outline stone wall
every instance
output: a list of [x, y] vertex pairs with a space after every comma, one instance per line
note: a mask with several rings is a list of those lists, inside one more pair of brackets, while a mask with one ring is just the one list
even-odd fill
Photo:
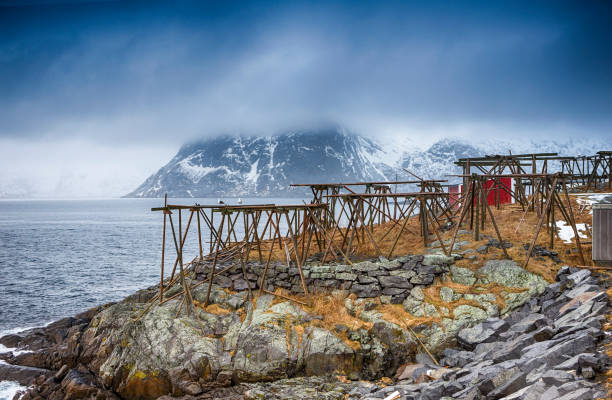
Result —
[[[361, 298], [381, 297], [382, 302], [398, 304], [404, 301], [414, 286], [426, 286], [433, 283], [435, 277], [448, 272], [456, 258], [435, 254], [432, 255], [403, 256], [390, 261], [382, 257], [378, 260], [359, 262], [352, 265], [321, 265], [315, 262], [306, 264], [303, 268], [304, 277], [310, 292], [329, 292], [335, 289], [344, 289]], [[239, 265], [215, 277], [214, 283], [222, 287], [237, 291], [247, 290], [247, 284], [257, 290], [265, 265], [250, 262], [246, 266], [246, 279]], [[266, 276], [266, 289], [271, 291], [280, 287], [292, 293], [303, 293], [298, 268], [294, 266], [288, 267], [285, 263], [270, 263]], [[201, 264], [196, 267], [197, 279], [206, 279], [210, 270], [210, 264]], [[217, 265], [217, 271], [222, 271], [231, 265]]]

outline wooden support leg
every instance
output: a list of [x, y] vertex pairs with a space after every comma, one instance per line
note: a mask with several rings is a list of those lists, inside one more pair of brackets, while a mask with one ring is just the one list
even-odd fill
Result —
[[[300, 258], [296, 250], [295, 257], [298, 270], [303, 290], [305, 294], [309, 297], [309, 293], [306, 285], [302, 269], [302, 266]], [[288, 223], [288, 230], [295, 249], [297, 249], [298, 244], [292, 228], [290, 222], [289, 224], [288, 212], [285, 212], [285, 216]]]
[[[523, 268], [526, 269], [529, 261], [538, 236], [545, 218], [551, 205], [553, 196], [552, 197], [552, 193], [547, 199], [544, 211], [541, 216], [537, 226], [535, 234], [533, 239], [528, 250], [527, 257], [523, 265]], [[558, 178], [555, 176], [551, 190], [553, 190], [556, 185]]]
[[[211, 267], [211, 271], [209, 279], [209, 284], [207, 290], [206, 298], [205, 302], [205, 306], [209, 306], [210, 296], [214, 276], [215, 274], [215, 270], [218, 258], [219, 251], [219, 247], [221, 240], [225, 218], [226, 215], [224, 211], [222, 214], [221, 224], [220, 222], [215, 249], [213, 263]], [[248, 280], [247, 283], [248, 285]]]
[[505, 257], [509, 259], [510, 259], [510, 257], [505, 249], [503, 240], [497, 225], [493, 214], [491, 209], [487, 202], [485, 203], [492, 223], [496, 232], [500, 246]]
[[[280, 240], [280, 233], [278, 230], [278, 223], [276, 226], [276, 230], [274, 238], [275, 239], [271, 241], [271, 247], [270, 247], [263, 273], [260, 283], [259, 287], [258, 296], [259, 297], [263, 294], [264, 290], [265, 281], [267, 273], [271, 259], [272, 253], [273, 253], [274, 243], [276, 241], [276, 237], [278, 234], [279, 243], [279, 247], [282, 247], [282, 243]], [[273, 216], [269, 216], [269, 218], [273, 218]]]
[[163, 283], [164, 277], [164, 271], [165, 253], [165, 249], [166, 227], [166, 223], [168, 210], [163, 211], [164, 215], [163, 226], [162, 241], [161, 264], [161, 273], [160, 288], [159, 299], [160, 303], [161, 303], [163, 296], [164, 287]]
[[471, 185], [469, 189], [463, 198], [462, 210], [458, 221], [453, 234], [451, 241], [450, 248], [453, 249], [460, 226], [464, 219], [470, 206], [473, 202], [474, 197]]
[[573, 229], [575, 237], [582, 264], [585, 265], [586, 263], [579, 236], [577, 229], [575, 220], [570, 199], [565, 183], [565, 181], [563, 185], [564, 193], [565, 197], [568, 204], [568, 212], [571, 219], [570, 223]]
[[174, 244], [175, 244], [175, 249], [177, 253], [180, 270], [180, 278], [184, 293], [187, 313], [188, 316], [190, 316], [190, 309], [192, 306], [189, 295], [189, 289], [186, 283], [185, 279], [185, 275], [183, 270], [182, 251], [182, 246], [179, 246], [176, 237], [174, 226], [172, 219], [172, 215], [169, 213], [169, 219], [172, 231]]

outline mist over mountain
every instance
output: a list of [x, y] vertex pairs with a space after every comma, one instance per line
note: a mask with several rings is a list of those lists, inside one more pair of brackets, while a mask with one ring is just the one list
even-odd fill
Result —
[[[374, 181], [413, 180], [404, 168], [424, 178], [448, 178], [452, 183], [458, 179], [444, 176], [461, 172], [453, 163], [459, 158], [496, 154], [544, 152], [556, 152], [562, 155], [575, 155], [592, 154], [599, 150], [612, 148], [611, 140], [603, 142], [599, 140], [533, 141], [510, 142], [491, 140], [485, 140], [474, 143], [461, 139], [445, 138], [422, 150], [413, 147], [408, 139], [383, 142], [350, 132], [340, 127], [322, 129], [294, 131], [272, 136], [220, 136], [184, 145], [170, 161], [126, 197], [161, 197], [166, 193], [171, 197], [254, 197], [305, 196], [307, 191], [300, 188], [290, 188], [290, 183], [330, 183], [358, 181]], [[401, 189], [408, 190], [412, 189], [407, 185]]]

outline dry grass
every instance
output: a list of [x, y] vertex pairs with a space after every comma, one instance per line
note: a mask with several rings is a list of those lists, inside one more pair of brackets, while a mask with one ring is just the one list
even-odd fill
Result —
[[422, 325], [430, 325], [434, 323], [441, 325], [441, 319], [437, 317], [416, 317], [408, 312], [406, 312], [401, 304], [382, 304], [375, 309], [380, 312], [385, 320], [393, 323], [401, 327], [416, 327]]
[[[323, 317], [320, 319], [316, 319], [306, 322], [296, 320], [295, 318], [288, 314], [285, 319], [284, 329], [286, 330], [288, 351], [290, 346], [290, 337], [293, 332], [298, 335], [298, 349], [302, 341], [302, 336], [306, 327], [313, 326], [325, 329], [333, 332], [348, 345], [352, 348], [356, 350], [360, 348], [360, 343], [349, 339], [346, 333], [336, 331], [336, 325], [343, 325], [352, 330], [364, 329], [369, 331], [372, 327], [372, 323], [366, 322], [358, 318], [360, 310], [359, 309], [355, 316], [351, 315], [345, 305], [345, 300], [348, 296], [355, 300], [355, 295], [347, 296], [341, 293], [329, 294], [311, 294], [309, 298], [304, 295], [290, 295], [285, 289], [277, 288], [273, 293], [292, 298], [298, 301], [294, 304], [299, 307], [308, 314]], [[273, 300], [271, 304], [272, 305], [288, 301], [285, 297], [276, 296]], [[306, 303], [307, 305], [300, 304], [299, 302]]]
[[234, 312], [233, 310], [228, 309], [224, 308], [217, 304], [209, 304], [208, 306], [204, 306], [204, 303], [199, 302], [195, 300], [193, 300], [194, 305], [208, 313], [218, 315], [225, 315]]
[[302, 308], [308, 313], [323, 316], [322, 322], [325, 328], [333, 329], [338, 323], [346, 326], [353, 330], [364, 328], [369, 330], [372, 326], [372, 323], [365, 322], [358, 318], [359, 310], [353, 317], [345, 306], [345, 299], [348, 297], [355, 299], [354, 295], [347, 296], [339, 292], [332, 294], [321, 294], [311, 295], [310, 305]]

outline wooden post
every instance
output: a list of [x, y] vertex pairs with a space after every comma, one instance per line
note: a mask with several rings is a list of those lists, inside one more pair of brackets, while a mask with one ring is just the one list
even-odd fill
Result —
[[[305, 294], [309, 297], [309, 293], [305, 281], [302, 269], [301, 261], [296, 250], [295, 255], [297, 267], [302, 285]], [[288, 226], [288, 230], [293, 243], [295, 249], [298, 247], [297, 240], [294, 234], [294, 232], [289, 221], [288, 213], [286, 209], [284, 213]]]
[[[553, 196], [552, 197], [552, 193], [547, 199], [544, 211], [541, 216], [536, 229], [536, 232], [528, 250], [527, 257], [523, 265], [523, 269], [526, 269], [529, 261], [538, 236], [542, 226], [545, 216], [548, 212], [551, 205]], [[558, 178], [559, 177], [555, 176], [552, 187], [554, 188], [556, 185]]]
[[[554, 213], [555, 207], [555, 200], [554, 198], [550, 209], [551, 222], [550, 229], [550, 250], [554, 249], [554, 235], [555, 237], [557, 227], [556, 226], [555, 211]], [[555, 188], [552, 188], [551, 193], [553, 196], [555, 192]]]
[[579, 235], [577, 229], [570, 199], [565, 182], [564, 182], [563, 186], [564, 190], [564, 194], [567, 202], [568, 202], [568, 212], [572, 221], [571, 222], [572, 227], [575, 235], [577, 245], [581, 259], [582, 265], [586, 264], [581, 244]]
[[185, 299], [187, 314], [190, 317], [190, 312], [191, 304], [189, 295], [189, 289], [186, 283], [185, 276], [183, 269], [182, 248], [178, 244], [174, 227], [172, 219], [172, 214], [168, 214], [172, 231], [174, 244], [175, 244], [175, 249], [177, 253], [180, 272], [180, 278], [181, 284], [183, 288]]
[[194, 211], [196, 212], [197, 216], [198, 237], [199, 248], [199, 252], [200, 260], [204, 259], [203, 258], [203, 254], [202, 237], [199, 209], [195, 208]]
[[[476, 189], [475, 192], [476, 200], [475, 205], [471, 204], [472, 208], [474, 209], [473, 213], [474, 217], [474, 230], [473, 237], [475, 241], [480, 241], [480, 228], [479, 213], [481, 206], [480, 202], [481, 200], [480, 191]], [[481, 182], [474, 176], [474, 185], [478, 186]]]
[[[280, 240], [280, 234], [278, 231], [278, 223], [275, 227], [276, 229], [275, 236], [271, 242], [271, 246], [269, 250], [267, 259], [266, 263], [260, 283], [259, 287], [258, 296], [259, 298], [263, 294], [264, 290], [265, 281], [271, 258], [273, 252], [274, 244], [277, 238], [276, 237], [278, 233], [279, 244], [279, 248], [282, 248], [282, 243]], [[269, 215], [269, 219], [273, 218], [273, 215]], [[277, 218], [277, 222], [281, 219]], [[270, 230], [271, 232], [271, 227]]]
[[490, 216], [491, 221], [493, 225], [499, 241], [500, 242], [500, 246], [506, 258], [510, 259], [510, 257], [505, 249], [503, 240], [497, 225], [493, 214], [491, 209], [487, 202], [485, 202], [486, 208], [487, 209]]
[[163, 296], [164, 287], [163, 283], [164, 277], [164, 272], [165, 250], [166, 227], [167, 212], [168, 214], [169, 212], [167, 209], [163, 211], [164, 216], [163, 225], [162, 241], [161, 264], [161, 271], [160, 290], [159, 299], [160, 303], [161, 303]]
[[[182, 255], [182, 250], [189, 230], [193, 215], [193, 211], [191, 213], [184, 233], [182, 237], [179, 230], [179, 236], [181, 253]], [[178, 254], [177, 252], [177, 257], [174, 264], [170, 279], [172, 280], [174, 276], [176, 269], [177, 266], [179, 262]], [[179, 215], [180, 217], [180, 212]]]
[[453, 249], [460, 226], [469, 208], [469, 204], [473, 203], [473, 196], [474, 198], [473, 192], [471, 184], [469, 190], [465, 192], [465, 196], [462, 196], [462, 208], [459, 220], [458, 220], [452, 237], [450, 246], [451, 250]]
[[[211, 267], [211, 270], [205, 303], [205, 306], [208, 306], [212, 287], [213, 279], [215, 274], [215, 270], [219, 252], [219, 247], [223, 230], [225, 219], [225, 212], [223, 209], [222, 213], [222, 217], [217, 234], [217, 238], [215, 248], [213, 263]], [[248, 285], [248, 280], [247, 283]]]
[[419, 208], [420, 208], [419, 212], [421, 223], [421, 230], [425, 247], [429, 246], [428, 245], [428, 236], [429, 236], [427, 219], [425, 202], [422, 196], [420, 196], [419, 199]]

